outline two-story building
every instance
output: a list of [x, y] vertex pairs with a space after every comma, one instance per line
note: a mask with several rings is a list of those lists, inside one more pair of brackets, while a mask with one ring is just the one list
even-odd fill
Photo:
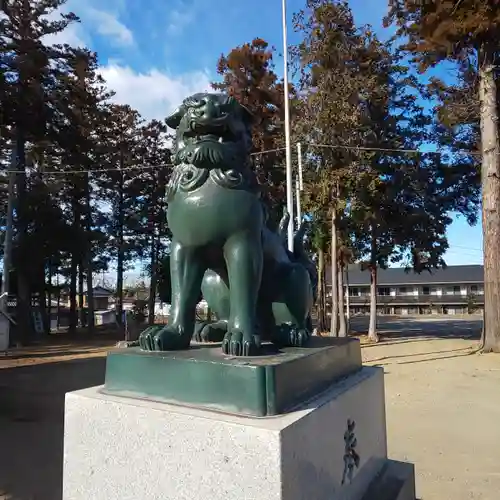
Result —
[[[377, 308], [379, 314], [397, 315], [416, 314], [479, 314], [483, 312], [484, 306], [484, 273], [482, 265], [462, 265], [449, 267], [419, 274], [400, 268], [378, 269], [377, 296]], [[361, 271], [359, 265], [352, 265], [348, 270], [345, 283], [348, 283], [349, 307], [351, 314], [365, 314], [369, 312], [370, 304], [370, 271]]]

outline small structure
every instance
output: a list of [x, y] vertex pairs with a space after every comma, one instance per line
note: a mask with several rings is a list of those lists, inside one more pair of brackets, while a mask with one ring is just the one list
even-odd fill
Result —
[[95, 321], [95, 325], [100, 325], [111, 324], [116, 322], [116, 312], [113, 310], [100, 310], [94, 312]]
[[[93, 300], [94, 310], [98, 311], [107, 310], [109, 307], [109, 301], [113, 294], [114, 293], [110, 290], [100, 286], [98, 286], [93, 288]], [[84, 297], [83, 304], [84, 308], [88, 307], [88, 295], [86, 291], [83, 296]], [[77, 302], [79, 299], [77, 296]]]
[[[101, 286], [97, 286], [93, 288], [93, 303], [95, 311], [106, 310], [110, 308], [110, 302], [113, 296], [113, 291], [108, 289]], [[60, 307], [70, 308], [70, 295], [67, 289], [61, 294]], [[77, 293], [76, 298], [76, 303], [77, 309], [81, 307], [86, 308], [88, 307], [88, 295], [86, 290], [83, 295], [83, 304], [80, 304], [80, 295], [81, 294]]]
[[16, 324], [15, 320], [6, 312], [0, 309], [0, 352], [7, 352], [9, 347], [11, 326], [15, 326]]

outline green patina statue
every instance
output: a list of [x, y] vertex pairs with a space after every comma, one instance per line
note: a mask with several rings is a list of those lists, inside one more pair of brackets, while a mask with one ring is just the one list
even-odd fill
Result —
[[[300, 227], [295, 236], [293, 254], [286, 249], [284, 236], [290, 215], [284, 215], [277, 233], [267, 228], [267, 214], [259, 195], [259, 186], [250, 163], [252, 115], [232, 97], [222, 94], [195, 94], [187, 99], [167, 120], [167, 125], [177, 130], [174, 157], [174, 171], [167, 189], [168, 212], [167, 217], [172, 236], [170, 252], [171, 307], [168, 326], [145, 329], [138, 340], [142, 349], [152, 351], [187, 349], [193, 337], [199, 341], [222, 341], [222, 352], [235, 356], [249, 356], [258, 354], [262, 339], [267, 339], [280, 346], [304, 346], [312, 334], [311, 313], [317, 279], [315, 266], [306, 254], [303, 244], [305, 226]], [[196, 306], [200, 296], [200, 289], [208, 305], [217, 317], [217, 321], [196, 324]]]

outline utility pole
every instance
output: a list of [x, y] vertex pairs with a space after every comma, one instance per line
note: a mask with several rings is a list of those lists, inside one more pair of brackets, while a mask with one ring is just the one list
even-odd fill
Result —
[[[9, 293], [10, 283], [9, 275], [11, 267], [12, 255], [13, 219], [13, 213], [15, 192], [15, 188], [17, 165], [17, 151], [13, 147], [10, 165], [8, 188], [8, 198], [7, 209], [6, 228], [4, 245], [3, 264], [2, 285], [1, 292], [2, 294]], [[8, 302], [3, 300], [2, 296], [2, 306]]]
[[300, 194], [303, 189], [303, 184], [302, 161], [301, 144], [299, 141], [297, 144], [298, 168], [298, 176], [296, 179], [296, 199], [297, 221], [297, 228], [299, 228], [302, 221], [302, 217], [301, 204]]
[[297, 222], [297, 228], [300, 228], [300, 225], [302, 221], [301, 205], [300, 192], [300, 185], [299, 180], [297, 177], [295, 184], [296, 190], [295, 188], [296, 194], [296, 202]]
[[2, 323], [7, 326], [4, 331], [0, 331], [0, 350], [7, 350], [9, 345], [10, 321], [9, 317], [7, 313], [8, 296], [10, 289], [10, 274], [12, 258], [13, 221], [13, 214], [15, 194], [16, 172], [18, 168], [17, 149], [13, 146], [11, 158], [8, 186], [8, 198], [7, 203], [6, 226], [4, 245], [3, 261], [2, 282], [0, 301], [0, 308], [7, 320]]
[[284, 77], [284, 90], [285, 132], [286, 160], [286, 188], [287, 210], [289, 214], [288, 234], [288, 250], [293, 253], [293, 190], [292, 167], [291, 149], [290, 128], [289, 96], [288, 81], [288, 56], [287, 27], [286, 0], [282, 0], [282, 18], [283, 40]]

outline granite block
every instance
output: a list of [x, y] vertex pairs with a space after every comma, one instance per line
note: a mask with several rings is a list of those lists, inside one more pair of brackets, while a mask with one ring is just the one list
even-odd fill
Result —
[[[334, 384], [319, 396], [291, 412], [273, 417], [257, 418], [183, 406], [102, 394], [101, 386], [69, 393], [66, 397], [65, 424], [63, 500], [107, 499], [113, 500], [359, 500], [387, 461], [383, 368], [365, 367], [356, 373]], [[352, 468], [352, 478], [346, 473], [354, 452], [360, 459]]]

